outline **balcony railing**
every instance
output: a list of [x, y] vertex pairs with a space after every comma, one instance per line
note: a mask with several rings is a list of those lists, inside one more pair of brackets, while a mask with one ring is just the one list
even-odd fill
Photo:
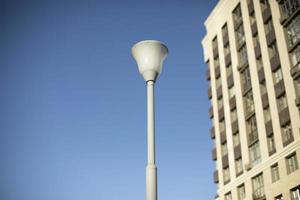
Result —
[[257, 130], [254, 130], [248, 134], [249, 144], [249, 146], [258, 140], [258, 134]]
[[263, 186], [259, 188], [254, 191], [252, 197], [253, 195], [253, 200], [262, 200], [266, 199], [264, 191], [264, 187]]
[[300, 75], [300, 60], [297, 64], [296, 62], [296, 65], [291, 68], [290, 73], [293, 78], [293, 79], [297, 79]]

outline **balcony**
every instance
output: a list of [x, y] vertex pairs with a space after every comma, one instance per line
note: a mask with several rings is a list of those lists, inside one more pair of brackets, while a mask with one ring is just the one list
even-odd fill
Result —
[[212, 151], [212, 160], [215, 160], [213, 161], [217, 160], [217, 154], [216, 149], [215, 147]]
[[266, 93], [262, 95], [262, 103], [263, 109], [266, 109], [269, 105], [268, 96], [267, 91]]
[[236, 31], [240, 25], [241, 25], [243, 21], [242, 22], [242, 17], [235, 17], [234, 20], [234, 27]]
[[273, 131], [272, 120], [268, 120], [270, 121], [266, 122], [265, 126], [266, 130], [266, 133], [267, 137], [272, 136], [273, 135]]
[[223, 35], [223, 45], [226, 46], [229, 42], [229, 38], [228, 33], [224, 34]]
[[215, 66], [215, 76], [217, 80], [219, 78], [221, 74], [220, 73], [220, 66]]
[[300, 108], [300, 96], [296, 96], [295, 103], [298, 108]]
[[224, 130], [220, 132], [220, 134], [221, 144], [225, 143], [227, 141], [226, 136], [226, 131]]
[[253, 14], [254, 10], [253, 0], [252, 2], [252, 0], [248, 0], [248, 3], [249, 15]]
[[227, 154], [223, 156], [222, 159], [222, 165], [223, 169], [228, 167], [229, 166], [228, 155], [229, 154]]
[[257, 130], [251, 130], [253, 131], [248, 134], [248, 139], [249, 141], [248, 146], [250, 146], [258, 140], [258, 134]]
[[209, 86], [208, 91], [208, 96], [210, 100], [212, 97], [212, 91], [211, 86]]
[[255, 21], [251, 26], [252, 36], [256, 36], [257, 34], [257, 25]]
[[285, 108], [279, 112], [279, 117], [280, 125], [283, 126], [284, 126], [290, 122], [290, 116], [288, 107]]
[[265, 75], [264, 70], [263, 68], [260, 68], [258, 72], [258, 76], [260, 84], [261, 83], [263, 83], [265, 79]]
[[254, 102], [253, 101], [251, 105], [249, 105], [249, 104], [245, 106], [245, 119], [247, 120], [255, 114]]
[[219, 183], [219, 181], [218, 170], [215, 170], [213, 175], [214, 177], [214, 183], [217, 183], [215, 184]]
[[213, 49], [213, 58], [216, 58], [218, 55], [218, 46], [215, 46]]
[[231, 73], [227, 78], [227, 82], [228, 88], [230, 88], [234, 85], [233, 74]]
[[215, 130], [214, 125], [210, 130], [211, 139], [215, 139]]
[[266, 198], [265, 194], [264, 193], [263, 188], [259, 188], [261, 189], [257, 189], [257, 190], [253, 192], [252, 197], [253, 195], [253, 200], [265, 200]]
[[210, 70], [211, 69], [207, 68], [206, 73], [206, 80], [209, 80], [207, 81], [211, 80], [210, 74]]
[[242, 92], [244, 97], [252, 88], [252, 86], [250, 82], [246, 82], [246, 83], [242, 85], [242, 90], [243, 88]]
[[225, 64], [227, 68], [231, 63], [231, 55], [229, 52], [225, 57]]
[[267, 41], [267, 45], [270, 46], [271, 46], [276, 39], [275, 33], [273, 29], [268, 32], [266, 37]]
[[236, 101], [235, 96], [234, 96], [230, 98], [229, 103], [230, 109], [231, 111], [235, 109], [236, 107]]
[[262, 14], [263, 18], [263, 22], [266, 24], [271, 17], [271, 11], [269, 7], [267, 7], [263, 12]]
[[232, 134], [236, 134], [239, 130], [238, 125], [238, 120], [234, 120], [236, 121], [232, 122], [231, 127], [232, 125]]
[[218, 86], [220, 87], [217, 89], [217, 97], [218, 99], [222, 98], [222, 94], [223, 96], [222, 91], [222, 86]]
[[285, 92], [285, 86], [283, 80], [281, 80], [274, 85], [276, 98], [278, 98], [282, 96]]
[[224, 108], [222, 108], [224, 107], [220, 108], [218, 112], [219, 120], [220, 121], [224, 120]]
[[254, 49], [255, 53], [256, 60], [257, 58], [258, 60], [261, 56], [261, 49], [259, 44], [257, 44]]
[[298, 0], [298, 6], [295, 2], [293, 6], [292, 6], [287, 9], [282, 9], [283, 13], [282, 11], [282, 16], [280, 20], [281, 24], [285, 26], [294, 18], [299, 14], [300, 10], [300, 3]]
[[209, 109], [209, 117], [212, 119], [214, 116], [213, 109], [212, 105]]
[[278, 54], [275, 54], [270, 60], [271, 68], [272, 72], [275, 72], [280, 66], [280, 59]]
[[244, 68], [245, 70], [247, 66], [248, 68], [249, 62], [248, 64], [248, 60], [243, 60], [243, 61], [239, 63], [237, 67], [238, 67], [238, 69], [240, 72], [244, 70]]
[[234, 157], [236, 161], [238, 159], [241, 158], [241, 146], [239, 145], [235, 147], [234, 148]]
[[290, 69], [290, 73], [294, 80], [295, 80], [300, 77], [300, 62], [298, 63]]

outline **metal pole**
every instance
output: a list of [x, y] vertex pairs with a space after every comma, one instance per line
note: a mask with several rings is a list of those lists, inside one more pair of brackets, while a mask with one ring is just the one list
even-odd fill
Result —
[[147, 145], [148, 161], [146, 169], [146, 200], [157, 200], [157, 169], [155, 163], [155, 137], [154, 110], [154, 81], [147, 81], [147, 134]]

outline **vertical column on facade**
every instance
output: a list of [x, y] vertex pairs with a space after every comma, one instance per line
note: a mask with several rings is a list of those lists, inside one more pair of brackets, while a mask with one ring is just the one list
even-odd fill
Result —
[[238, 59], [236, 48], [237, 50], [236, 44], [234, 23], [232, 15], [231, 14], [227, 23], [229, 39], [230, 43], [231, 63], [232, 72], [234, 84], [235, 98], [235, 106], [236, 120], [232, 121], [231, 128], [232, 126], [232, 133], [235, 134], [239, 134], [240, 141], [241, 155], [242, 172], [239, 173], [235, 176], [239, 176], [245, 169], [244, 164], [248, 162], [249, 162], [249, 157], [247, 145], [243, 142], [247, 141], [246, 134], [246, 129], [245, 124], [243, 118], [244, 120], [245, 113], [244, 115], [243, 103], [240, 97], [242, 96], [241, 91], [241, 85], [239, 75], [239, 73], [237, 69], [238, 61], [237, 57]]
[[[261, 156], [261, 160], [265, 160], [268, 156], [268, 152], [266, 135], [264, 119], [264, 113], [259, 111], [263, 110], [260, 92], [260, 86], [258, 78], [257, 66], [255, 54], [254, 49], [254, 43], [250, 20], [253, 22], [252, 26], [256, 26], [255, 22], [255, 18], [250, 19], [250, 14], [248, 9], [248, 5], [250, 4], [252, 0], [247, 0], [249, 1], [241, 1], [241, 6], [242, 10], [245, 33], [247, 52], [248, 59], [249, 63], [249, 68], [251, 80], [252, 90], [252, 94], [254, 102], [254, 107], [255, 111], [256, 121], [258, 136], [260, 147], [259, 146]], [[251, 14], [252, 14], [256, 11], [252, 9]]]
[[[275, 34], [274, 21], [269, 1], [265, 0], [260, 2], [260, 6], [262, 19], [262, 24], [264, 24], [264, 28], [267, 47], [268, 57], [271, 70], [271, 73], [274, 86], [273, 85], [274, 91], [275, 103], [277, 106], [277, 113], [274, 113], [273, 117], [278, 116], [279, 124], [279, 130], [277, 134], [279, 134], [281, 138], [280, 143], [282, 143], [282, 148], [294, 141], [294, 134], [292, 130], [291, 121], [290, 109], [289, 104], [291, 103], [287, 100], [291, 97], [288, 97], [286, 91], [287, 91], [286, 84], [286, 77], [283, 73], [283, 69], [287, 66], [282, 66], [282, 59], [283, 55], [280, 55], [279, 52], [277, 39]], [[271, 4], [274, 5], [275, 1]]]
[[224, 102], [228, 105], [225, 113], [226, 117], [227, 137], [229, 149], [229, 162], [231, 167], [230, 172], [231, 179], [232, 181], [243, 172], [243, 168], [241, 150], [237, 119], [238, 119], [236, 109], [235, 85], [234, 82], [232, 66], [230, 44], [228, 28], [227, 23], [225, 23], [222, 28], [222, 44], [224, 56], [223, 55], [224, 60], [223, 65], [224, 63], [223, 71], [224, 71], [223, 75], [224, 79]]
[[217, 96], [216, 94], [217, 103], [218, 115], [217, 113], [218, 118], [217, 122], [219, 126], [220, 143], [221, 151], [220, 164], [222, 167], [222, 175], [223, 181], [221, 185], [224, 185], [230, 182], [229, 164], [228, 159], [228, 147], [226, 133], [227, 135], [226, 128], [225, 120], [224, 105], [224, 94], [222, 77], [221, 70], [222, 67], [221, 64], [220, 54], [222, 46], [220, 42], [220, 36], [219, 34], [212, 40], [213, 49], [214, 67], [216, 82], [216, 88]]
[[[277, 106], [273, 105], [277, 105], [274, 88], [274, 86], [271, 67], [270, 62], [270, 58], [268, 53], [261, 53], [261, 58], [262, 64], [264, 68], [265, 85], [266, 87], [268, 97], [270, 117], [272, 121], [272, 123], [274, 139], [276, 142], [276, 150], [278, 151], [282, 149], [283, 147], [282, 142], [281, 135], [278, 112]], [[262, 10], [261, 8], [260, 1], [253, 1], [254, 6], [256, 13], [255, 11], [255, 15], [257, 22], [257, 29], [258, 34], [260, 37], [258, 38], [260, 44], [261, 52], [268, 52], [267, 40], [266, 35], [264, 22], [262, 14]]]
[[[300, 70], [300, 44], [296, 44], [300, 42], [300, 33], [291, 33], [295, 34], [293, 39], [286, 37], [285, 38], [284, 27], [285, 23], [283, 23], [284, 17], [281, 13], [279, 5], [273, 0], [275, 3], [270, 4], [271, 8], [271, 13], [275, 13], [271, 16], [277, 16], [277, 18], [273, 18], [273, 22], [275, 29], [276, 40], [278, 40], [278, 51], [280, 56], [280, 60], [282, 65], [282, 69], [284, 80], [285, 87], [287, 88], [286, 93], [287, 101], [290, 109], [289, 110], [292, 130], [294, 139], [298, 140], [300, 136], [299, 133], [300, 123], [299, 107], [300, 109], [300, 101], [296, 101], [300, 98], [300, 72], [298, 77], [294, 75], [293, 67], [296, 66], [294, 69]], [[289, 25], [285, 25], [288, 27], [294, 26], [300, 26], [300, 14], [297, 14], [295, 18], [290, 20]], [[293, 1], [284, 1], [287, 3], [295, 7], [290, 9], [298, 10], [296, 6], [300, 7], [300, 1], [298, 0]], [[299, 3], [297, 5], [296, 1]], [[294, 38], [299, 38], [295, 40]], [[293, 29], [297, 29], [296, 27]], [[289, 18], [288, 16], [285, 17]]]
[[243, 123], [245, 123], [246, 128], [246, 132], [245, 132], [247, 144], [249, 152], [249, 157], [250, 159], [248, 163], [244, 164], [247, 171], [257, 164], [261, 162], [260, 145], [258, 136], [257, 123], [254, 103], [253, 98], [253, 94], [251, 77], [249, 67], [249, 62], [245, 35], [244, 24], [242, 14], [241, 6], [239, 3], [238, 6], [234, 9], [233, 13], [234, 27], [236, 36], [237, 50], [238, 64], [237, 66], [239, 73], [241, 81], [242, 105], [244, 112], [245, 116]]
[[223, 179], [222, 164], [221, 166], [222, 160], [222, 152], [220, 144], [221, 142], [220, 129], [220, 124], [218, 123], [219, 119], [218, 112], [217, 85], [217, 78], [219, 75], [219, 71], [215, 69], [219, 68], [219, 64], [215, 61], [219, 51], [218, 52], [218, 47], [214, 48], [212, 40], [217, 40], [216, 37], [210, 41], [209, 46], [208, 44], [211, 53], [210, 60], [210, 66], [211, 80], [212, 98], [212, 102], [214, 114], [213, 123], [214, 124], [215, 140], [216, 147], [217, 159], [216, 166], [217, 170], [214, 175], [218, 177], [218, 188], [221, 189], [223, 184]]

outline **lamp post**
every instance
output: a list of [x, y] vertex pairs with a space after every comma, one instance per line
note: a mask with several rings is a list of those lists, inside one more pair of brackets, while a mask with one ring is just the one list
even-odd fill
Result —
[[157, 169], [155, 163], [155, 140], [154, 107], [154, 85], [156, 80], [162, 69], [162, 64], [168, 53], [168, 48], [162, 43], [158, 41], [154, 40], [147, 40], [136, 43], [132, 48], [132, 54], [135, 59], [137, 63], [140, 74], [141, 74], [146, 82], [147, 88], [147, 156], [146, 179], [146, 200], [157, 200]]

